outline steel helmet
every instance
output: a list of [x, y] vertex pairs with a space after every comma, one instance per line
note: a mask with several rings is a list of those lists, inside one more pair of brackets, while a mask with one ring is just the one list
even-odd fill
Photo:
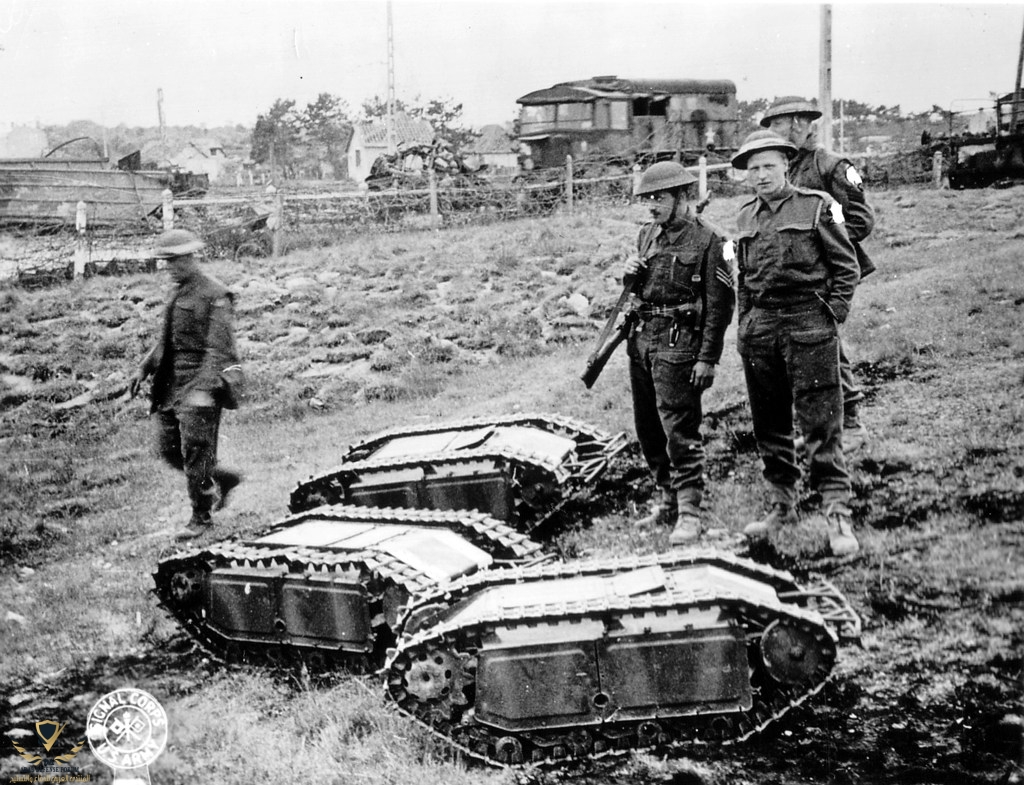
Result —
[[154, 248], [153, 255], [158, 258], [171, 258], [190, 254], [205, 247], [205, 243], [190, 231], [182, 229], [172, 229], [162, 233], [157, 239]]
[[772, 119], [789, 115], [806, 116], [815, 121], [822, 116], [815, 103], [798, 96], [786, 96], [775, 100], [760, 121], [760, 126], [768, 128]]
[[797, 147], [787, 140], [770, 130], [759, 130], [748, 135], [738, 151], [732, 156], [731, 161], [733, 168], [740, 170], [745, 170], [750, 156], [756, 153], [768, 150], [776, 150], [783, 153], [789, 160], [798, 152]]
[[697, 178], [677, 162], [668, 161], [656, 162], [643, 172], [636, 194], [640, 195], [667, 190], [692, 184], [697, 182]]

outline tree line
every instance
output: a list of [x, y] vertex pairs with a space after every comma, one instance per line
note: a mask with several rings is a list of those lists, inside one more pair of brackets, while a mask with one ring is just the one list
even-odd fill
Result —
[[[363, 101], [358, 110], [353, 111], [346, 101], [328, 93], [320, 93], [315, 100], [301, 107], [293, 99], [276, 99], [267, 111], [258, 115], [254, 125], [239, 124], [215, 128], [174, 126], [164, 129], [165, 154], [173, 154], [195, 139], [210, 136], [220, 141], [229, 156], [246, 157], [287, 177], [345, 176], [347, 151], [355, 123], [383, 119], [387, 113], [387, 101], [377, 95]], [[108, 156], [113, 159], [150, 145], [161, 137], [155, 128], [104, 127], [92, 121], [80, 120], [61, 126], [44, 126], [51, 149], [74, 138], [82, 140], [62, 150], [61, 156]], [[916, 135], [931, 123], [938, 132], [943, 131], [936, 118], [945, 126], [951, 114], [937, 105], [924, 112], [903, 113], [900, 106], [875, 105], [854, 100], [842, 100], [842, 111], [849, 134], [881, 132], [873, 129], [881, 124], [893, 129], [914, 124]], [[396, 109], [413, 119], [423, 119], [429, 122], [437, 135], [459, 149], [478, 135], [462, 121], [463, 104], [450, 98], [416, 98], [410, 100], [396, 99]], [[775, 99], [761, 98], [737, 102], [741, 129], [757, 128], [757, 121]], [[840, 99], [833, 100], [833, 119], [840, 117]]]
[[[899, 121], [930, 122], [936, 115], [947, 120], [950, 111], [934, 104], [931, 109], [919, 112], [903, 113], [900, 105], [872, 105], [854, 100], [832, 99], [832, 117], [837, 120], [841, 115], [847, 120], [853, 122], [880, 122]], [[738, 109], [741, 123], [756, 125], [755, 119], [761, 116], [777, 98], [772, 100], [760, 98], [747, 101], [738, 101]]]

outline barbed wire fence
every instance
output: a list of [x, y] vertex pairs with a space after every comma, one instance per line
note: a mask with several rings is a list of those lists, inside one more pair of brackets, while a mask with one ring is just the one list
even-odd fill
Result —
[[[618, 161], [567, 158], [565, 166], [491, 179], [470, 175], [438, 178], [431, 170], [424, 175], [425, 187], [399, 187], [382, 190], [339, 190], [313, 183], [286, 189], [247, 189], [239, 194], [177, 199], [165, 191], [163, 205], [139, 222], [116, 226], [88, 226], [88, 206], [80, 203], [76, 227], [54, 222], [42, 226], [16, 227], [0, 236], [0, 279], [13, 278], [23, 286], [44, 286], [81, 276], [153, 271], [159, 266], [148, 250], [156, 233], [171, 226], [191, 229], [207, 241], [207, 254], [217, 258], [243, 259], [275, 256], [299, 249], [325, 247], [364, 233], [449, 228], [547, 216], [586, 205], [630, 203], [640, 176], [640, 166], [626, 168]], [[870, 187], [929, 183], [946, 171], [928, 155], [917, 152], [852, 157]], [[717, 198], [750, 191], [743, 181], [737, 181], [728, 163], [708, 164], [704, 158], [689, 168], [699, 179], [702, 196], [711, 190]]]

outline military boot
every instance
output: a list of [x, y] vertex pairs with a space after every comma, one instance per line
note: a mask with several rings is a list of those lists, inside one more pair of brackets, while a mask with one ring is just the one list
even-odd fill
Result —
[[694, 504], [693, 500], [680, 494], [677, 502], [678, 512], [673, 529], [669, 536], [669, 543], [673, 546], [685, 545], [699, 539], [702, 532], [702, 527], [699, 515], [699, 504]]
[[213, 521], [209, 512], [202, 512], [194, 511], [190, 520], [185, 529], [176, 535], [177, 541], [183, 541], [197, 538], [212, 530], [213, 525]]
[[234, 489], [239, 485], [242, 480], [242, 476], [238, 473], [230, 470], [222, 469], [215, 469], [213, 472], [213, 477], [219, 493], [213, 505], [213, 510], [217, 511], [222, 509], [227, 506], [229, 496]]
[[747, 538], [754, 540], [765, 539], [784, 525], [789, 525], [797, 523], [797, 515], [794, 507], [788, 503], [776, 501], [767, 515], [763, 518], [749, 524], [744, 528], [743, 533]]
[[859, 551], [860, 546], [853, 532], [851, 511], [847, 505], [841, 502], [834, 502], [826, 506], [824, 514], [828, 527], [830, 549], [834, 557], [843, 557], [853, 555]]
[[678, 505], [676, 493], [670, 489], [660, 488], [658, 500], [652, 504], [650, 513], [637, 521], [637, 525], [646, 527], [653, 526], [666, 526], [673, 523], [677, 515]]

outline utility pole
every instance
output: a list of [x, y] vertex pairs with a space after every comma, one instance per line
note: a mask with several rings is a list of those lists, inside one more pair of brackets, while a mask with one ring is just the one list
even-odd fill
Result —
[[845, 119], [844, 105], [844, 101], [840, 98], [839, 107], [840, 111], [839, 120], [839, 153], [841, 154], [845, 153], [845, 127], [844, 123]]
[[[1010, 133], [1015, 134], [1017, 130], [1019, 107], [1021, 100], [1021, 93], [1022, 71], [1024, 71], [1024, 30], [1022, 30], [1022, 35], [1016, 75], [1015, 89], [1013, 99], [1011, 115]], [[998, 134], [999, 119], [997, 116], [996, 121], [997, 132]]]
[[832, 69], [832, 5], [822, 5], [820, 17], [820, 56], [819, 79], [819, 108], [821, 113], [819, 141], [827, 151], [832, 151], [833, 147], [832, 132], [832, 87], [831, 83]]
[[158, 116], [160, 139], [162, 146], [166, 147], [166, 140], [165, 119], [163, 105], [163, 93], [162, 88], [158, 88], [157, 93], [157, 102]]
[[388, 155], [396, 154], [397, 147], [394, 123], [395, 101], [394, 47], [393, 31], [392, 2], [388, 0], [387, 5], [387, 104], [386, 131]]

